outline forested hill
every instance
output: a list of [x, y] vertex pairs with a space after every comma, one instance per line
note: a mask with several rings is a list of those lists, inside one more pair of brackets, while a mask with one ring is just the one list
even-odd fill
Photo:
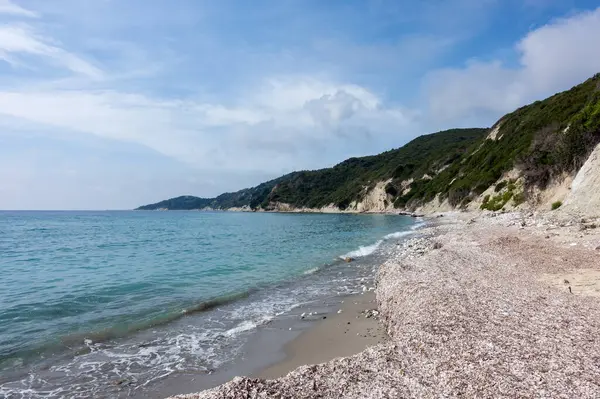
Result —
[[245, 189], [232, 193], [226, 193], [214, 198], [202, 198], [191, 196], [183, 196], [140, 207], [139, 210], [154, 210], [158, 209], [185, 210], [210, 208], [215, 209], [226, 209], [234, 207], [244, 207], [268, 209], [271, 203], [277, 202], [289, 204], [295, 207], [319, 208], [333, 204], [344, 210], [352, 201], [357, 200], [366, 192], [365, 187], [372, 188], [378, 181], [421, 175], [441, 168], [455, 161], [471, 146], [487, 134], [487, 129], [454, 129], [418, 137], [401, 148], [385, 152], [378, 155], [347, 159], [334, 167], [319, 170], [295, 172], [261, 184], [253, 188]]
[[413, 209], [426, 204], [445, 204], [450, 207], [467, 207], [482, 202], [481, 207], [497, 210], [508, 204], [515, 206], [532, 199], [533, 194], [545, 189], [549, 184], [575, 175], [600, 141], [600, 73], [579, 85], [545, 99], [520, 108], [504, 116], [490, 129], [454, 129], [418, 137], [404, 146], [378, 155], [349, 159], [331, 168], [312, 171], [295, 172], [251, 188], [209, 199], [188, 196], [175, 198], [138, 208], [147, 210], [160, 209], [226, 209], [234, 207], [268, 210], [318, 209], [322, 208], [361, 211], [401, 208]]

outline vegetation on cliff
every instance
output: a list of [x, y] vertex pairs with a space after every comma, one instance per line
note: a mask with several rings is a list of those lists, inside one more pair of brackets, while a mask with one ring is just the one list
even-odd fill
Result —
[[600, 73], [572, 89], [520, 108], [502, 118], [490, 129], [453, 129], [419, 137], [400, 148], [377, 155], [349, 159], [333, 167], [319, 170], [295, 172], [251, 188], [209, 199], [189, 196], [179, 197], [138, 208], [143, 209], [188, 209], [245, 207], [270, 210], [280, 202], [299, 208], [319, 208], [331, 205], [344, 209], [361, 200], [380, 182], [388, 182], [385, 187], [386, 201], [398, 208], [413, 208], [436, 199], [440, 201], [446, 200], [454, 207], [464, 206], [495, 184], [508, 171], [517, 168], [524, 178], [524, 192], [510, 190], [486, 199], [484, 209], [497, 209], [513, 199], [515, 204], [522, 203], [533, 188], [543, 188], [555, 178], [565, 173], [573, 173], [579, 169], [600, 140]]
[[159, 209], [182, 210], [211, 208], [216, 209], [226, 209], [234, 207], [244, 207], [269, 209], [274, 203], [286, 203], [296, 207], [319, 208], [332, 204], [344, 210], [353, 201], [359, 201], [377, 182], [394, 178], [405, 178], [430, 173], [458, 159], [468, 148], [487, 134], [487, 129], [453, 129], [419, 137], [400, 148], [377, 155], [349, 159], [333, 167], [319, 170], [295, 172], [267, 182], [253, 188], [241, 190], [233, 193], [226, 193], [211, 199], [188, 196], [183, 196], [140, 207], [139, 210], [150, 210]]
[[[569, 90], [518, 109], [500, 119], [490, 130], [494, 134], [484, 138], [442, 172], [427, 180], [416, 180], [412, 183], [410, 191], [394, 200], [397, 207], [413, 207], [432, 200], [437, 196], [439, 200], [448, 199], [451, 206], [463, 206], [481, 194], [501, 178], [503, 174], [516, 167], [525, 177], [525, 195], [535, 187], [543, 189], [553, 179], [565, 173], [573, 173], [581, 167], [593, 149], [600, 141], [600, 73], [585, 82]], [[396, 187], [401, 182], [395, 181]]]

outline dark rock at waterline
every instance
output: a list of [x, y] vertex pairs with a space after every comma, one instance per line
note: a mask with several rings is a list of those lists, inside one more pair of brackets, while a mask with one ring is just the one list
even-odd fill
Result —
[[423, 215], [421, 215], [411, 212], [404, 211], [400, 211], [398, 214], [398, 215], [403, 216], [407, 216], [415, 218], [419, 217], [423, 217]]

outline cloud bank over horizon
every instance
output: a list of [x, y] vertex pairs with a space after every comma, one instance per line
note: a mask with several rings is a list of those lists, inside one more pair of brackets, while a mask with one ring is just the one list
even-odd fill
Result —
[[155, 0], [86, 2], [63, 0], [0, 1], [0, 209], [125, 209], [179, 195], [211, 196], [249, 186], [294, 170], [328, 167], [349, 157], [372, 154], [398, 147], [418, 135], [455, 127], [490, 126], [503, 114], [529, 102], [569, 88], [600, 71], [600, 9], [585, 1], [512, 2], [461, 0], [423, 4], [378, 0], [363, 2], [255, 2], [252, 6], [240, 1], [204, 2], [185, 0], [172, 4]]

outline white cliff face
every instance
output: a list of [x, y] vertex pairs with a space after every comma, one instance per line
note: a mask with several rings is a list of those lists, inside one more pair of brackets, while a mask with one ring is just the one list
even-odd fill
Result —
[[349, 207], [357, 212], [384, 212], [393, 210], [393, 205], [392, 198], [385, 191], [385, 187], [391, 180], [384, 181], [377, 183], [375, 187], [366, 194], [362, 201], [358, 202], [353, 202]]
[[498, 136], [502, 122], [498, 122], [496, 125], [490, 132], [486, 139], [489, 140], [496, 141], [500, 139], [501, 139], [502, 136], [498, 137]]
[[585, 163], [575, 177], [571, 185], [571, 190], [566, 197], [563, 207], [564, 210], [571, 211], [587, 215], [597, 216], [600, 215], [600, 143], [595, 148]]
[[[558, 178], [544, 190], [535, 190], [531, 192], [527, 203], [523, 204], [517, 208], [544, 210], [550, 210], [551, 204], [556, 201], [560, 201], [564, 203], [560, 210], [592, 216], [600, 216], [600, 145], [598, 145], [573, 180], [571, 175], [565, 175]], [[376, 183], [374, 188], [364, 194], [360, 201], [354, 201], [344, 210], [339, 209], [334, 203], [320, 208], [298, 208], [286, 203], [272, 203], [270, 209], [277, 212], [345, 213], [392, 213], [397, 211], [393, 205], [393, 197], [386, 193], [385, 187], [392, 179]], [[439, 212], [446, 212], [454, 210], [447, 200], [441, 201], [438, 194], [435, 199], [428, 203], [423, 204], [416, 209], [417, 213], [429, 214]], [[498, 181], [509, 180], [515, 181], [520, 191], [524, 190], [521, 171], [513, 169], [502, 176]], [[494, 192], [495, 185], [491, 185], [484, 193], [473, 200], [467, 210], [475, 211], [479, 210], [484, 196], [488, 195], [492, 196], [498, 194]], [[410, 191], [411, 179], [401, 183], [402, 195]], [[507, 210], [516, 208], [510, 200], [506, 205]], [[234, 209], [243, 211], [249, 209]]]
[[377, 183], [373, 189], [367, 192], [361, 201], [353, 201], [346, 209], [342, 210], [334, 204], [330, 204], [320, 208], [301, 208], [295, 207], [287, 203], [283, 203], [279, 202], [270, 204], [270, 210], [277, 212], [312, 213], [367, 213], [371, 212], [375, 213], [388, 212], [394, 211], [392, 199], [385, 191], [385, 187], [392, 180], [388, 180]]
[[441, 201], [438, 194], [433, 200], [418, 207], [415, 212], [419, 214], [430, 214], [442, 212], [449, 212], [455, 210], [449, 203], [447, 199]]

